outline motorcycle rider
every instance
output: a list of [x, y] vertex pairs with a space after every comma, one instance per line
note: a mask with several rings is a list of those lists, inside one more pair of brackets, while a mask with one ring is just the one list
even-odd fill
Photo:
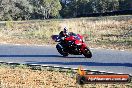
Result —
[[58, 37], [57, 41], [61, 41], [64, 42], [64, 39], [69, 36], [68, 29], [66, 27], [63, 29], [64, 30], [60, 32]]
[[64, 46], [66, 49], [68, 46], [66, 42], [65, 43], [65, 38], [69, 37], [70, 33], [69, 33], [67, 28], [66, 27], [63, 29], [64, 30], [60, 32], [58, 37], [56, 41], [60, 41], [60, 44], [63, 50]]

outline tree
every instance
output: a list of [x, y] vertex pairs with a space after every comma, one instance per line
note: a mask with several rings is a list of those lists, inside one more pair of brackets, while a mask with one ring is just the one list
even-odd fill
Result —
[[77, 8], [76, 1], [78, 0], [61, 0], [60, 3], [61, 1], [62, 8], [60, 12], [61, 16], [64, 17], [69, 17], [67, 18], [72, 17], [76, 17], [77, 12]]
[[132, 0], [119, 0], [119, 10], [132, 10]]
[[33, 10], [31, 5], [30, 4], [27, 0], [1, 0], [0, 3], [0, 7], [2, 8], [0, 12], [0, 16], [1, 20], [18, 20], [20, 18], [25, 19], [23, 20], [28, 19], [30, 18], [30, 13], [32, 13], [32, 9]]
[[117, 0], [92, 0], [91, 3], [92, 3], [91, 6], [93, 8], [93, 12], [95, 13], [99, 13], [97, 12], [102, 13], [112, 11], [118, 10], [119, 8], [119, 1]]
[[[15, 8], [15, 7], [14, 3], [12, 1], [8, 0], [1, 0], [0, 3], [1, 10], [0, 13], [0, 19], [3, 20], [11, 20], [13, 15], [17, 12], [15, 12], [14, 11], [16, 10], [16, 11], [19, 9]], [[15, 13], [11, 13], [13, 12], [14, 12]]]
[[51, 17], [55, 17], [59, 16], [59, 10], [61, 10], [61, 5], [59, 1], [60, 0], [31, 0], [32, 5], [33, 3], [34, 9], [33, 15], [37, 15], [39, 19], [40, 18], [43, 19], [47, 19]]
[[67, 17], [69, 18], [76, 17], [79, 15], [86, 15], [90, 13], [102, 13], [114, 11], [123, 10], [127, 10], [132, 9], [132, 1], [130, 0], [0, 0], [0, 20], [16, 20], [23, 19], [21, 20], [38, 19], [43, 19], [56, 18], [60, 16], [64, 18]]
[[91, 8], [89, 4], [89, 0], [78, 0], [76, 4], [77, 6], [77, 15], [84, 14], [85, 14], [89, 13]]
[[30, 15], [33, 11], [33, 7], [28, 0], [15, 0], [15, 3], [14, 1], [16, 8], [17, 8], [21, 11], [15, 15], [18, 17], [19, 17], [19, 16], [24, 19], [27, 20], [25, 19], [30, 19], [30, 16], [32, 15]]

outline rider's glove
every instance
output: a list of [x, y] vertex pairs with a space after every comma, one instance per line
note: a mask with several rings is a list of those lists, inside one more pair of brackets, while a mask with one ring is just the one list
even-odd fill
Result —
[[57, 39], [56, 42], [59, 42], [60, 40], [61, 39]]
[[62, 37], [61, 40], [64, 40], [65, 38], [66, 37]]

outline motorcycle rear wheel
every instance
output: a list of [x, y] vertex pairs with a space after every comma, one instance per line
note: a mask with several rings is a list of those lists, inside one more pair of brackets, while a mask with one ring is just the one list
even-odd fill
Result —
[[92, 56], [92, 54], [89, 48], [86, 47], [83, 52], [83, 55], [87, 58], [91, 58]]

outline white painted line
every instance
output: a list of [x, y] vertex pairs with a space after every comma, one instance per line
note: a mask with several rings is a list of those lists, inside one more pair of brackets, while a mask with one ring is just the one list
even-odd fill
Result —
[[44, 67], [48, 67], [50, 65], [41, 65]]
[[0, 61], [0, 63], [5, 63], [2, 61]]
[[15, 63], [13, 62], [6, 62], [9, 63]]
[[40, 66], [42, 65], [36, 64], [30, 64], [28, 65]]

